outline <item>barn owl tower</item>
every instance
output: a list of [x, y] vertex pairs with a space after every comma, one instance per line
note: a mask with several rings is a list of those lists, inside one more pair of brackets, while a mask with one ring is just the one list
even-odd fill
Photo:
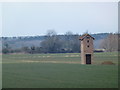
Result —
[[88, 34], [84, 34], [78, 39], [81, 40], [81, 64], [92, 64], [93, 60], [93, 54], [94, 48], [93, 43], [94, 37], [93, 37]]

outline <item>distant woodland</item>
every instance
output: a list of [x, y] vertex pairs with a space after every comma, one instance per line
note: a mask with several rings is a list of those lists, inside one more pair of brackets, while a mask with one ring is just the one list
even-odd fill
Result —
[[[70, 31], [65, 33], [64, 35], [59, 35], [53, 30], [49, 30], [46, 35], [42, 36], [29, 36], [13, 37], [2, 37], [0, 38], [2, 43], [2, 47], [1, 51], [3, 54], [16, 53], [27, 53], [31, 54], [42, 53], [79, 53], [80, 51], [80, 44], [79, 37], [82, 36], [78, 34], [74, 34], [71, 32]], [[95, 38], [94, 43], [94, 48], [96, 52], [101, 52], [105, 51], [108, 52], [118, 51], [118, 34], [116, 33], [100, 33], [96, 34], [89, 34]]]

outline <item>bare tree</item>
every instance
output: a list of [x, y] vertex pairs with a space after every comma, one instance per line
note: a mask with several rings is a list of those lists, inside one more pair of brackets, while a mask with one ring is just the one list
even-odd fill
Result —
[[30, 53], [33, 54], [35, 53], [36, 47], [34, 45], [30, 47]]
[[56, 36], [57, 34], [55, 30], [48, 30], [47, 32], [47, 36], [50, 36], [48, 37], [52, 36]]
[[58, 52], [61, 46], [60, 40], [57, 34], [54, 30], [50, 30], [47, 32], [47, 36], [46, 40], [45, 40], [41, 42], [41, 46], [43, 47], [45, 52], [54, 53]]
[[114, 51], [118, 51], [118, 34], [110, 34], [107, 38], [103, 40], [100, 46], [106, 50], [106, 51], [110, 51], [110, 52]]
[[4, 43], [2, 47], [2, 53], [6, 54], [11, 52], [11, 48], [8, 43]]
[[65, 37], [64, 48], [68, 51], [66, 52], [71, 52], [72, 50], [72, 43], [73, 45], [72, 38], [73, 40], [72, 36], [73, 38], [73, 33], [70, 31], [69, 31], [65, 33]]
[[21, 48], [21, 51], [25, 53], [29, 53], [30, 51], [29, 47], [27, 46], [25, 46]]

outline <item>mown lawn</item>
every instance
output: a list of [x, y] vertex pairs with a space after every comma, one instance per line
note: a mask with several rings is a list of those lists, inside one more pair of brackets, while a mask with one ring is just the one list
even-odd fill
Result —
[[[3, 66], [2, 71], [3, 69], [2, 78], [2, 87], [5, 88], [117, 88], [118, 86], [118, 59], [117, 61], [118, 56], [116, 52], [112, 53], [95, 53], [94, 56], [94, 64], [92, 65], [81, 65], [80, 62], [80, 54], [78, 53], [57, 54], [32, 54], [34, 55], [26, 54], [7, 55], [3, 55]], [[116, 64], [114, 65], [102, 65], [100, 64], [104, 61], [111, 61]]]

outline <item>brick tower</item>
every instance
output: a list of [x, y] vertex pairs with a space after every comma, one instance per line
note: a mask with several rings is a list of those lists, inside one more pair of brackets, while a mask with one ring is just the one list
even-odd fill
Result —
[[93, 62], [93, 53], [94, 51], [93, 40], [96, 39], [88, 34], [84, 34], [78, 39], [81, 40], [81, 64], [92, 64]]

